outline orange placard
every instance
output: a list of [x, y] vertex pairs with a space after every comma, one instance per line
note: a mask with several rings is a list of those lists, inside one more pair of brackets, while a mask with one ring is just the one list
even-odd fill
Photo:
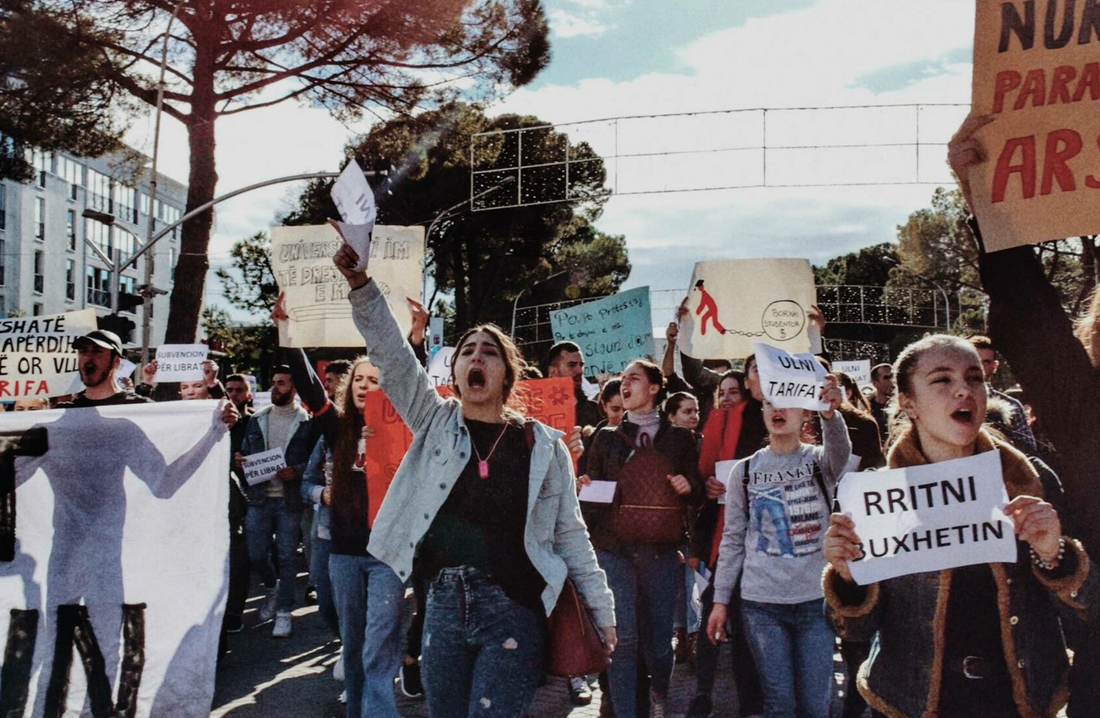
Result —
[[372, 525], [390, 484], [412, 441], [412, 435], [385, 394], [381, 391], [367, 392], [364, 410], [365, 425], [374, 430], [374, 436], [366, 439], [365, 471], [368, 491], [368, 526]]
[[[510, 396], [507, 406], [522, 414], [568, 434], [574, 428], [576, 410], [574, 394], [574, 385], [571, 379], [559, 377], [524, 381], [518, 382]], [[437, 392], [444, 398], [456, 397], [453, 386], [444, 385], [436, 387]]]

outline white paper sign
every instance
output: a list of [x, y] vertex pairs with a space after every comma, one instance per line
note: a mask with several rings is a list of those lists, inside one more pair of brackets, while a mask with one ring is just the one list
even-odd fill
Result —
[[601, 388], [598, 382], [591, 380], [587, 378], [583, 378], [581, 384], [582, 391], [588, 399], [593, 401], [601, 394]]
[[339, 223], [342, 236], [355, 251], [359, 257], [359, 262], [356, 266], [356, 270], [363, 270], [367, 268], [370, 257], [371, 234], [376, 220], [377, 212], [373, 192], [357, 162], [353, 159], [347, 165], [332, 187], [331, 195], [344, 222]]
[[429, 325], [430, 349], [435, 350], [443, 347], [444, 321], [442, 317], [431, 317], [429, 321]]
[[717, 500], [718, 504], [722, 505], [726, 504], [730, 486], [732, 481], [731, 474], [733, 468], [737, 461], [735, 460], [725, 460], [716, 462], [715, 467], [715, 478], [719, 481], [726, 487], [726, 492], [719, 496]]
[[[43, 716], [48, 685], [68, 685], [55, 715], [88, 716], [89, 683], [107, 687], [108, 715], [127, 690], [137, 718], [207, 718], [214, 693], [218, 643], [228, 588], [228, 467], [231, 438], [220, 418], [219, 402], [204, 400], [0, 414], [0, 425], [13, 458], [16, 505], [14, 561], [0, 561], [0, 641], [9, 641], [0, 655], [7, 716]], [[98, 660], [82, 661], [65, 626], [78, 628], [76, 641], [97, 646]], [[59, 640], [67, 642], [55, 654], [73, 659], [60, 665], [54, 655]]]
[[122, 357], [117, 372], [117, 378], [126, 378], [131, 376], [137, 367], [137, 365]]
[[87, 309], [69, 313], [31, 317], [16, 317], [0, 319], [0, 400], [16, 400], [26, 398], [46, 398], [76, 393], [83, 388], [79, 373], [78, 355], [72, 344], [73, 340], [97, 328], [95, 310]]
[[176, 345], [169, 344], [158, 347], [156, 354], [157, 368], [154, 381], [158, 383], [165, 382], [198, 381], [204, 379], [204, 364], [208, 355], [208, 346], [204, 344]]
[[452, 384], [451, 371], [451, 367], [454, 355], [456, 351], [454, 347], [441, 347], [430, 359], [427, 372], [429, 377], [435, 386], [449, 385]]
[[265, 391], [261, 392], [253, 391], [252, 395], [253, 399], [253, 408], [256, 412], [272, 404], [271, 397], [271, 391]]
[[807, 259], [746, 259], [696, 262], [687, 294], [687, 313], [680, 321], [678, 345], [683, 353], [698, 359], [720, 359], [743, 358], [751, 352], [753, 342], [767, 342], [794, 352], [813, 351], [809, 333], [808, 311], [817, 301], [812, 267]]
[[280, 446], [269, 450], [244, 457], [244, 467], [245, 479], [249, 485], [254, 485], [271, 480], [279, 470], [286, 467], [283, 450]]
[[864, 559], [848, 562], [853, 579], [863, 585], [899, 576], [983, 563], [1014, 562], [1018, 554], [1013, 523], [1002, 511], [1009, 500], [1002, 476], [999, 451], [991, 451], [975, 456], [916, 467], [847, 474], [840, 482], [837, 495], [841, 510], [852, 518], [856, 531], [863, 543]]
[[777, 408], [801, 408], [816, 411], [826, 410], [829, 405], [817, 400], [824, 386], [826, 374], [824, 367], [810, 354], [791, 354], [783, 350], [761, 343], [755, 343], [754, 348], [761, 389], [765, 399]]
[[836, 371], [843, 372], [847, 374], [856, 382], [857, 386], [866, 386], [871, 384], [871, 364], [869, 360], [858, 360], [856, 361], [836, 361], [832, 362], [832, 368]]
[[580, 501], [592, 503], [598, 503], [609, 504], [613, 502], [617, 483], [610, 481], [594, 481], [589, 484], [582, 487], [578, 497]]

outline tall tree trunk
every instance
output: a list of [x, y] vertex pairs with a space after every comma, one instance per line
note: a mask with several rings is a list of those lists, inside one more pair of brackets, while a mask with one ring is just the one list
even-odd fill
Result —
[[[186, 213], [214, 199], [217, 181], [215, 161], [215, 141], [214, 40], [205, 38], [196, 32], [196, 53], [191, 115], [187, 124], [190, 156]], [[208, 251], [213, 215], [212, 211], [207, 211], [185, 222], [182, 229], [181, 247], [170, 304], [165, 343], [191, 343], [195, 341], [202, 305], [204, 287], [209, 264]]]

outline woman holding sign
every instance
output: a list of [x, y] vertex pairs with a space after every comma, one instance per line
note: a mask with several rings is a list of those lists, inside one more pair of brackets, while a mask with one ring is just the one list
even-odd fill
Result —
[[409, 578], [415, 554], [418, 572], [430, 583], [423, 636], [422, 675], [430, 714], [435, 718], [521, 716], [534, 693], [542, 673], [546, 643], [546, 619], [569, 576], [602, 632], [609, 653], [617, 643], [612, 599], [581, 520], [570, 454], [559, 433], [536, 421], [527, 421], [504, 407], [522, 371], [522, 360], [509, 338], [493, 325], [470, 328], [459, 341], [452, 369], [456, 398], [442, 399], [409, 349], [378, 285], [355, 268], [359, 257], [345, 243], [333, 259], [348, 281], [354, 320], [380, 373], [382, 387], [413, 435], [412, 444], [394, 478], [372, 528], [368, 550], [394, 569], [402, 580]]
[[1044, 487], [1057, 488], [1057, 479], [1042, 465], [1034, 465], [1025, 456], [983, 428], [987, 400], [980, 357], [969, 343], [956, 337], [935, 334], [907, 347], [895, 365], [900, 425], [887, 461], [891, 468], [912, 467], [997, 451], [1009, 500], [1004, 513], [1013, 520], [1019, 544], [1016, 563], [986, 563], [932, 573], [916, 573], [862, 586], [853, 581], [849, 562], [863, 560], [858, 525], [841, 512], [832, 515], [824, 546], [829, 565], [823, 578], [829, 617], [843, 638], [877, 641], [871, 657], [861, 668], [858, 685], [871, 707], [892, 716], [1053, 716], [1066, 702], [1068, 663], [1057, 611], [1092, 617], [1096, 614], [1098, 581], [1080, 542], [1063, 536], [1058, 512], [1044, 498]]
[[834, 636], [824, 616], [820, 577], [825, 564], [822, 545], [833, 490], [849, 459], [851, 446], [844, 421], [838, 411], [843, 399], [834, 376], [828, 375], [819, 400], [828, 407], [821, 412], [823, 445], [807, 445], [800, 439], [810, 415], [807, 410], [795, 408], [778, 409], [766, 401], [762, 409], [770, 445], [733, 465], [728, 481], [725, 520], [714, 584], [714, 604], [707, 623], [707, 637], [712, 643], [725, 639], [725, 627], [735, 586], [741, 577], [741, 618], [760, 678], [766, 717], [829, 718]]

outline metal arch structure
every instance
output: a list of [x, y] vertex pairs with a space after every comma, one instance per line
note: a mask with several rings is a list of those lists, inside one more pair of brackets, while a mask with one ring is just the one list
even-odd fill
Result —
[[[620, 196], [729, 189], [953, 184], [943, 150], [952, 133], [970, 109], [968, 104], [925, 104], [743, 109], [619, 117], [473, 134], [470, 141], [470, 208], [474, 212]], [[578, 168], [590, 169], [595, 163], [606, 175], [605, 186], [593, 193], [577, 181]], [[508, 179], [515, 187], [510, 191], [481, 196], [485, 189]], [[567, 141], [561, 143], [555, 135], [564, 135]], [[492, 165], [481, 159], [492, 156]]]
[[[950, 296], [940, 289], [924, 288], [890, 288], [861, 285], [817, 285], [818, 304], [830, 325], [872, 325], [931, 331], [948, 331], [950, 316]], [[514, 305], [512, 320], [512, 339], [521, 350], [538, 347], [554, 341], [550, 318], [554, 311], [601, 298], [601, 296], [523, 306]], [[881, 342], [825, 338], [825, 348], [837, 359], [869, 359], [888, 360], [888, 347]], [[675, 311], [686, 293], [684, 289], [650, 290], [650, 300], [655, 337], [663, 336], [664, 327], [675, 318]]]

